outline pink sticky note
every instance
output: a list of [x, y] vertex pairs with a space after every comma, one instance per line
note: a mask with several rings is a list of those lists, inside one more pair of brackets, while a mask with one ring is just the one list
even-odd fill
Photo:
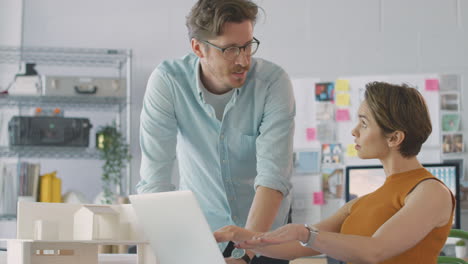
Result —
[[350, 120], [350, 116], [349, 109], [337, 109], [336, 114], [336, 121], [348, 121]]
[[313, 204], [316, 205], [323, 205], [324, 203], [324, 194], [321, 190], [320, 192], [314, 192], [313, 195]]
[[438, 91], [439, 89], [439, 80], [437, 79], [426, 79], [425, 82], [425, 89], [428, 91]]
[[306, 131], [306, 135], [307, 141], [312, 141], [316, 140], [316, 128], [307, 128]]

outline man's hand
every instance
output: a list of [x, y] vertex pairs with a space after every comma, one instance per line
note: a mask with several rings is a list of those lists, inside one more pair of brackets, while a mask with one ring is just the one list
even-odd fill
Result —
[[[250, 240], [254, 237], [263, 234], [259, 232], [254, 232], [241, 227], [230, 225], [232, 226], [226, 226], [219, 229], [214, 232], [214, 237], [218, 243], [232, 241], [237, 244], [246, 240]], [[230, 257], [225, 259], [227, 264], [245, 264], [245, 261], [241, 259], [235, 259]], [[255, 255], [255, 253], [251, 251], [246, 252], [252, 260]]]
[[262, 234], [263, 233], [255, 232], [236, 226], [232, 225], [229, 226], [226, 226], [219, 229], [214, 232], [214, 236], [217, 242], [225, 242], [232, 241], [237, 244], [237, 243], [242, 242], [246, 240], [251, 240], [254, 236], [258, 236]]
[[286, 243], [292, 241], [298, 240], [303, 241], [307, 240], [308, 236], [308, 232], [304, 225], [296, 224], [288, 224], [277, 229], [273, 231], [257, 235], [248, 240], [242, 242], [238, 242], [238, 246], [241, 248], [248, 249]]

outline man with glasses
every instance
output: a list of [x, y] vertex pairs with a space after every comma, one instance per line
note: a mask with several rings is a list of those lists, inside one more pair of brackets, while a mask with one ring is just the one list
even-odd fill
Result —
[[[289, 193], [291, 189], [292, 154], [295, 108], [291, 82], [286, 73], [278, 66], [268, 61], [252, 57], [261, 43], [252, 34], [258, 10], [257, 5], [249, 0], [199, 0], [193, 7], [186, 20], [193, 53], [177, 60], [166, 61], [159, 65], [150, 76], [144, 98], [140, 128], [140, 142], [142, 151], [141, 180], [137, 185], [138, 193], [170, 191], [176, 189], [171, 179], [174, 162], [177, 156], [180, 177], [179, 188], [194, 192], [213, 231], [227, 225], [244, 226], [248, 229], [263, 232], [287, 223], [291, 200]], [[252, 253], [235, 250], [227, 253], [226, 263], [288, 263], [287, 261], [256, 257]]]

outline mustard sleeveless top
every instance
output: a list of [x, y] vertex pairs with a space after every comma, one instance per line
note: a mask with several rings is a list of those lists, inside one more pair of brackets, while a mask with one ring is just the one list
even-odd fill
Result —
[[[424, 168], [422, 168], [400, 173], [394, 174], [386, 178], [385, 182], [380, 188], [356, 201], [351, 208], [350, 214], [342, 224], [340, 233], [358, 235], [371, 237], [377, 230], [383, 224], [403, 207], [406, 196], [415, 188], [417, 184], [427, 179], [434, 179], [441, 182]], [[447, 238], [452, 226], [453, 216], [453, 211], [450, 220], [445, 226], [435, 228], [422, 240], [412, 248], [381, 263], [384, 264], [403, 264], [407, 263], [416, 264], [433, 264], [437, 263], [437, 258]], [[454, 208], [455, 200], [452, 193], [452, 208]]]

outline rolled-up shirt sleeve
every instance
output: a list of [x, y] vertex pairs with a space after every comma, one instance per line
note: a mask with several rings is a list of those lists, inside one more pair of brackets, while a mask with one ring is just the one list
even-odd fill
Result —
[[142, 153], [141, 161], [140, 174], [141, 179], [137, 186], [138, 193], [161, 192], [174, 190], [175, 186], [172, 182], [172, 172], [176, 155], [177, 133], [177, 121], [174, 108], [173, 100], [173, 96], [166, 73], [156, 69], [151, 75], [148, 82], [143, 101], [143, 106], [140, 119], [140, 145]]
[[265, 102], [264, 115], [259, 128], [259, 135], [256, 140], [257, 174], [254, 185], [255, 187], [262, 186], [280, 191], [284, 197], [288, 195], [292, 187], [290, 180], [292, 173], [293, 159], [292, 161], [294, 128], [295, 108], [295, 104], [293, 91], [291, 82], [285, 71], [281, 71], [275, 76], [279, 76], [269, 87], [268, 95]]

